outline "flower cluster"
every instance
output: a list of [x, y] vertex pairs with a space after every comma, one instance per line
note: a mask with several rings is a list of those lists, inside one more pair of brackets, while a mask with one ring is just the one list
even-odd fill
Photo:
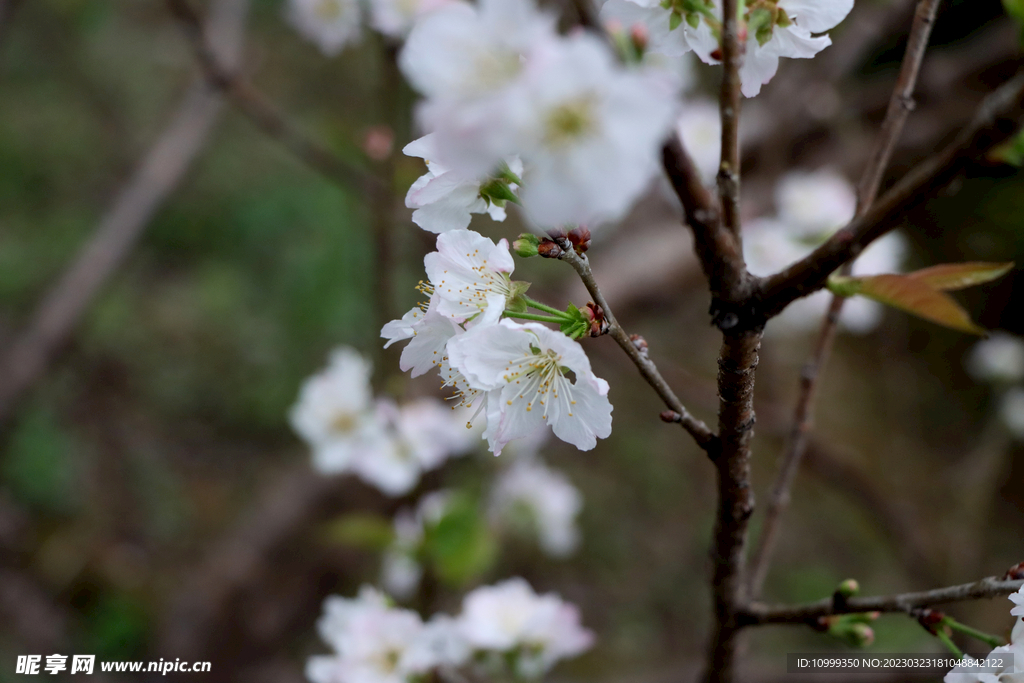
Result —
[[[828, 35], [817, 35], [833, 29], [849, 14], [854, 0], [759, 0], [744, 4], [740, 33], [744, 54], [740, 72], [742, 93], [747, 97], [755, 97], [777, 72], [780, 58], [811, 58], [832, 43]], [[721, 36], [722, 8], [720, 0], [607, 0], [601, 12], [602, 20], [629, 27], [639, 24], [645, 27], [649, 37], [648, 50], [670, 56], [680, 56], [692, 50], [704, 63], [715, 64], [721, 61], [720, 40]]]
[[[436, 152], [430, 158], [462, 183], [490, 184], [512, 166], [510, 159], [521, 158], [528, 182], [517, 191], [527, 218], [545, 228], [620, 218], [657, 172], [660, 146], [670, 131], [677, 105], [677, 80], [662, 69], [623, 66], [607, 43], [584, 31], [561, 37], [555, 30], [553, 17], [538, 11], [531, 0], [481, 0], [477, 5], [455, 4], [432, 13], [415, 25], [400, 56], [400, 66], [411, 84], [426, 97], [419, 110], [419, 120], [432, 134]], [[422, 211], [425, 199], [410, 194], [409, 204]], [[467, 203], [488, 198], [484, 192], [466, 195]], [[498, 201], [511, 198], [510, 192], [502, 192]]]
[[[346, 47], [361, 41], [364, 10], [360, 0], [289, 0], [286, 7], [286, 18], [302, 36], [312, 42], [327, 56], [333, 56], [339, 53]], [[456, 0], [368, 0], [369, 22], [374, 29], [387, 37], [399, 39], [405, 36], [417, 19]]]
[[1005, 332], [994, 332], [989, 338], [979, 342], [975, 345], [967, 359], [967, 371], [976, 379], [992, 383], [1000, 394], [999, 403], [999, 418], [1009, 432], [1017, 439], [1024, 440], [1024, 340]]
[[381, 329], [389, 344], [409, 339], [400, 359], [400, 368], [417, 376], [437, 367], [445, 385], [455, 392], [456, 405], [475, 409], [474, 418], [481, 416], [486, 420], [485, 438], [496, 456], [512, 440], [524, 438], [549, 424], [557, 437], [587, 451], [595, 446], [597, 439], [610, 435], [612, 408], [607, 398], [608, 383], [594, 375], [582, 347], [568, 336], [537, 323], [520, 324], [500, 317], [526, 305], [524, 294], [528, 285], [510, 280], [514, 265], [506, 239], [496, 243], [468, 229], [441, 233], [437, 239], [437, 250], [424, 257], [428, 281], [421, 286], [431, 299]]
[[289, 415], [293, 428], [311, 447], [314, 468], [326, 474], [352, 473], [391, 496], [401, 495], [411, 490], [419, 480], [422, 472], [437, 468], [449, 457], [466, 453], [472, 448], [472, 434], [467, 431], [462, 420], [436, 399], [421, 399], [399, 406], [386, 399], [374, 400], [370, 384], [371, 366], [360, 354], [351, 348], [344, 347], [333, 352], [329, 366], [319, 374], [308, 379], [302, 386], [299, 399]]
[[331, 596], [324, 603], [324, 613], [318, 624], [321, 637], [334, 650], [334, 654], [310, 657], [305, 674], [314, 683], [403, 683], [418, 680], [434, 671], [450, 671], [466, 667], [484, 675], [502, 673], [520, 678], [538, 678], [559, 661], [576, 656], [590, 648], [593, 635], [581, 626], [578, 610], [554, 594], [537, 595], [524, 580], [516, 578], [472, 591], [464, 599], [462, 613], [455, 618], [439, 613], [425, 623], [417, 613], [392, 606], [387, 597], [365, 585], [355, 599]]
[[1016, 683], [1024, 679], [1024, 621], [1019, 617], [1024, 617], [1024, 587], [1016, 593], [1008, 597], [1016, 605], [1011, 610], [1011, 615], [1016, 617], [1009, 644], [995, 647], [990, 654], [989, 658], [1002, 656], [1003, 660], [1009, 665], [998, 671], [979, 670], [978, 661], [966, 654], [962, 663], [946, 674], [943, 683]]
[[[744, 226], [744, 246], [747, 265], [751, 272], [758, 275], [769, 275], [803, 257], [853, 217], [856, 201], [853, 188], [841, 175], [828, 169], [820, 169], [812, 173], [794, 172], [782, 178], [776, 188], [775, 201], [778, 215], [749, 222]], [[860, 275], [898, 272], [906, 249], [905, 239], [901, 234], [892, 232], [871, 244], [858, 258], [854, 266], [854, 274]], [[767, 328], [768, 332], [806, 331], [817, 328], [829, 304], [830, 295], [823, 290], [813, 295], [796, 301], [784, 310]], [[846, 301], [840, 319], [840, 327], [863, 335], [875, 329], [881, 321], [883, 306], [860, 296]]]

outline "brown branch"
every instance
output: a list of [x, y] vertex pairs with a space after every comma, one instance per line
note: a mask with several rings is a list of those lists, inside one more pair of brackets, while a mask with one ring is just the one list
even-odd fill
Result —
[[237, 109], [266, 134], [273, 138], [308, 166], [329, 180], [345, 187], [357, 187], [364, 193], [377, 192], [382, 182], [377, 177], [339, 157], [327, 148], [304, 134], [296, 127], [257, 89], [232, 65], [228, 65], [218, 58], [204, 34], [202, 21], [187, 0], [166, 0], [168, 8], [184, 27], [198, 61], [210, 84], [228, 96]]
[[808, 256], [763, 281], [754, 297], [759, 314], [766, 319], [775, 316], [793, 301], [821, 289], [832, 272], [855, 257], [870, 243], [901, 224], [908, 210], [920, 204], [943, 188], [975, 159], [1014, 134], [1024, 113], [1024, 70], [985, 98], [972, 121], [963, 128], [952, 143], [914, 168], [871, 206], [864, 215], [856, 218]]
[[910, 613], [916, 609], [947, 603], [1006, 596], [1020, 589], [1024, 584], [1023, 580], [1005, 580], [995, 577], [989, 577], [976, 582], [925, 591], [884, 596], [854, 597], [838, 603], [832, 597], [814, 602], [798, 605], [773, 606], [760, 603], [752, 603], [742, 612], [741, 619], [745, 625], [786, 624], [804, 624], [813, 622], [820, 617], [838, 614], [869, 612], [895, 612]]
[[718, 505], [711, 555], [714, 570], [712, 578], [714, 629], [707, 657], [706, 680], [710, 683], [727, 683], [732, 680], [738, 632], [741, 627], [737, 615], [744, 602], [743, 566], [748, 526], [754, 503], [750, 475], [751, 452], [749, 445], [755, 419], [753, 404], [754, 382], [761, 337], [760, 331], [748, 331], [734, 335], [725, 333], [719, 361], [719, 432], [720, 452], [716, 460]]
[[681, 402], [645, 352], [639, 349], [617, 321], [607, 301], [602, 294], [593, 275], [589, 262], [585, 254], [577, 254], [567, 239], [561, 242], [563, 253], [559, 258], [567, 262], [574, 268], [596, 304], [600, 306], [609, 325], [608, 333], [622, 349], [634, 364], [644, 378], [661, 398], [667, 407], [678, 416], [676, 420], [694, 439], [701, 448], [709, 453], [715, 453], [717, 442], [717, 437], [704, 422], [692, 416]]
[[[15, 338], [0, 361], [0, 422], [5, 421], [19, 400], [44, 374], [57, 351], [65, 344], [97, 293], [126, 258], [159, 208], [177, 186], [193, 160], [203, 148], [222, 106], [222, 97], [200, 79], [189, 90], [171, 121], [122, 190], [90, 239], [40, 304], [24, 331]], [[243, 21], [247, 13], [248, 0], [220, 0], [211, 19], [224, 52], [224, 59], [233, 60], [241, 49]]]
[[720, 93], [721, 137], [720, 167], [717, 177], [723, 212], [723, 219], [726, 227], [740, 244], [742, 244], [740, 217], [740, 159], [739, 126], [741, 95], [740, 63], [742, 59], [738, 35], [737, 0], [723, 0], [723, 22], [721, 46], [723, 57], [723, 76]]
[[[818, 379], [831, 351], [844, 301], [843, 297], [833, 296], [826, 316], [823, 321], [813, 355], [805, 365], [801, 374], [800, 387], [787, 449], [768, 504], [764, 525], [751, 566], [748, 589], [751, 597], [759, 596], [769, 569], [782, 517], [789, 504], [791, 488], [807, 445], [807, 438], [812, 424]], [[914, 107], [913, 96], [940, 0], [920, 0], [917, 6], [906, 49], [886, 114], [867, 165], [858, 184], [856, 217], [863, 216], [875, 201], [882, 179], [910, 112]]]

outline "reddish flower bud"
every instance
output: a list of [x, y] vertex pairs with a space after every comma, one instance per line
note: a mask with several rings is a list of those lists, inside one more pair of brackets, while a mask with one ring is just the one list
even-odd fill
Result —
[[648, 350], [648, 345], [644, 337], [638, 334], [630, 334], [630, 340], [633, 345], [639, 352], [643, 358], [647, 358]]
[[602, 308], [598, 305], [592, 302], [588, 302], [583, 312], [590, 324], [590, 337], [598, 337], [608, 332], [610, 328], [610, 324], [606, 319]]
[[670, 410], [666, 410], [661, 412], [659, 417], [663, 422], [670, 423], [677, 423], [681, 421], [681, 415], [674, 411]]
[[635, 23], [630, 30], [630, 40], [637, 51], [641, 55], [645, 52], [649, 43], [649, 31], [645, 25], [641, 23]]
[[935, 634], [942, 625], [945, 618], [945, 614], [939, 610], [935, 610], [928, 608], [924, 608], [918, 614], [918, 620], [921, 625], [932, 634]]
[[1004, 580], [1017, 580], [1024, 579], [1024, 561], [1015, 565], [1008, 570], [1004, 576]]
[[568, 233], [567, 237], [572, 244], [577, 253], [584, 253], [589, 249], [591, 238], [591, 233], [587, 227], [583, 226], [577, 226]]
[[558, 244], [551, 240], [547, 239], [543, 239], [537, 246], [538, 255], [544, 258], [560, 258], [564, 252], [563, 250]]

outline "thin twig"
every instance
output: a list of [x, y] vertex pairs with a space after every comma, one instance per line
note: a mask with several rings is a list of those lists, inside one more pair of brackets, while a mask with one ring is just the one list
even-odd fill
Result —
[[570, 243], [566, 240], [562, 243], [563, 253], [560, 258], [570, 264], [576, 271], [596, 304], [600, 306], [609, 325], [608, 333], [618, 344], [636, 366], [642, 376], [661, 398], [667, 407], [678, 415], [677, 420], [694, 439], [701, 448], [710, 453], [714, 452], [717, 441], [717, 437], [704, 422], [691, 415], [662, 376], [653, 361], [633, 343], [630, 337], [618, 323], [608, 303], [602, 294], [593, 275], [589, 262], [585, 254], [577, 254]]
[[884, 596], [854, 597], [837, 602], [832, 597], [806, 604], [774, 606], [761, 603], [750, 603], [740, 616], [745, 625], [785, 624], [802, 624], [812, 622], [819, 617], [840, 614], [871, 612], [898, 612], [909, 613], [915, 609], [955, 602], [1006, 596], [1020, 589], [1024, 584], [1023, 580], [1005, 580], [995, 577], [989, 577], [976, 582], [925, 591]]
[[910, 209], [920, 204], [943, 188], [973, 160], [1007, 139], [1017, 131], [1024, 111], [1024, 71], [1017, 74], [983, 100], [971, 122], [964, 127], [953, 142], [906, 174], [894, 187], [884, 194], [860, 217], [855, 219], [806, 257], [762, 281], [755, 297], [760, 315], [767, 319], [775, 316], [793, 301], [821, 289], [832, 272], [855, 257], [869, 244], [901, 224]]
[[[43, 376], [55, 354], [66, 342], [98, 292], [129, 254], [155, 213], [179, 183], [193, 160], [201, 151], [222, 107], [222, 96], [200, 78], [188, 91], [173, 118], [119, 194], [93, 235], [37, 308], [26, 328], [12, 343], [0, 361], [0, 424], [7, 419], [20, 398]], [[220, 0], [211, 18], [219, 37], [218, 44], [225, 60], [234, 60], [241, 49], [243, 27], [249, 0]]]
[[[750, 597], [759, 597], [769, 569], [782, 517], [789, 503], [791, 488], [807, 445], [807, 437], [812, 424], [818, 380], [831, 352], [844, 302], [844, 297], [833, 296], [812, 356], [805, 365], [801, 374], [800, 389], [787, 449], [768, 504], [764, 525], [751, 566], [748, 590]], [[920, 0], [917, 6], [906, 49], [888, 108], [869, 160], [858, 185], [855, 217], [863, 216], [876, 198], [883, 176], [910, 112], [914, 107], [913, 95], [937, 11], [941, 0]]]
[[742, 243], [740, 220], [740, 159], [739, 126], [741, 95], [741, 82], [739, 71], [741, 60], [740, 46], [738, 37], [737, 0], [723, 0], [723, 23], [721, 44], [724, 70], [720, 93], [721, 137], [721, 147], [720, 166], [717, 178], [725, 225], [731, 232], [738, 243]]
[[371, 173], [349, 163], [318, 142], [305, 135], [278, 110], [267, 97], [242, 76], [237, 67], [226, 65], [214, 52], [205, 37], [200, 17], [187, 0], [166, 0], [168, 8], [183, 25], [198, 60], [210, 83], [229, 97], [238, 110], [266, 134], [276, 140], [308, 166], [328, 179], [345, 187], [356, 187], [366, 194], [377, 191], [382, 182]]

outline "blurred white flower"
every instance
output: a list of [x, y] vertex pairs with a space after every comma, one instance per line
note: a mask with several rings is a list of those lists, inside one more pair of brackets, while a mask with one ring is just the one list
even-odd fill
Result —
[[[412, 216], [412, 221], [425, 230], [436, 233], [464, 229], [469, 226], [472, 214], [488, 213], [493, 220], [504, 221], [506, 217], [504, 202], [486, 198], [481, 193], [482, 186], [499, 180], [490, 177], [468, 176], [447, 168], [437, 161], [439, 152], [436, 147], [435, 134], [429, 134], [408, 144], [402, 151], [408, 156], [422, 158], [427, 162], [428, 172], [413, 183], [406, 196], [406, 207], [415, 209]], [[511, 173], [518, 177], [522, 175], [523, 167], [518, 157], [510, 157], [504, 161]], [[512, 183], [509, 189], [513, 191], [519, 186]]]
[[[580, 345], [565, 335], [535, 323], [521, 325], [506, 319], [495, 325], [481, 326], [448, 342], [450, 364], [461, 371], [472, 387], [482, 391], [500, 391], [500, 399], [488, 401], [488, 435], [492, 451], [498, 455], [505, 444], [515, 439], [526, 437], [548, 423], [557, 437], [583, 450], [591, 450], [598, 439], [610, 435], [612, 407], [607, 398], [608, 383], [593, 374], [588, 358]], [[572, 372], [572, 380], [565, 371]]]
[[1015, 383], [1024, 380], [1024, 341], [1018, 337], [1001, 331], [995, 331], [989, 338], [979, 342], [975, 345], [967, 359], [967, 369], [970, 375], [978, 380], [1002, 383]]
[[808, 237], [820, 237], [824, 234], [828, 235], [846, 224], [853, 218], [856, 206], [856, 195], [853, 187], [845, 178], [832, 169], [825, 168], [810, 172], [790, 172], [781, 179], [776, 188], [775, 197], [779, 220], [797, 235]]
[[521, 194], [524, 211], [532, 222], [545, 227], [619, 219], [658, 172], [661, 145], [670, 132], [677, 106], [678, 80], [657, 69], [627, 69], [617, 63], [608, 45], [592, 35], [581, 33], [544, 46], [529, 65], [524, 81], [523, 106], [515, 110], [522, 116], [511, 125], [530, 178]]
[[1014, 437], [1020, 440], [1024, 440], [1024, 388], [1018, 387], [1013, 387], [1003, 395], [1000, 405], [999, 414], [1005, 426]]
[[359, 42], [361, 38], [361, 13], [359, 0], [289, 0], [286, 11], [286, 18], [300, 34], [315, 44], [326, 56], [333, 56], [339, 53], [345, 46]]
[[365, 481], [375, 486], [387, 495], [396, 496], [408, 493], [418, 482], [423, 472], [436, 469], [450, 457], [464, 454], [471, 449], [474, 436], [466, 427], [463, 417], [437, 399], [425, 398], [398, 407], [388, 402], [381, 402], [381, 410], [386, 416], [393, 432], [389, 448], [363, 454], [352, 461], [351, 470]]
[[593, 642], [593, 634], [581, 626], [578, 610], [554, 594], [537, 595], [525, 580], [514, 578], [495, 585], [477, 588], [464, 598], [462, 612], [458, 618], [459, 631], [473, 650], [514, 653], [519, 676], [536, 677], [547, 671], [559, 660], [577, 655], [589, 649]]
[[457, 0], [370, 0], [369, 4], [370, 14], [370, 24], [376, 31], [393, 38], [403, 38], [418, 20], [429, 13], [446, 5], [451, 4]]
[[521, 76], [534, 51], [555, 38], [554, 17], [538, 11], [532, 0], [481, 0], [476, 6], [458, 2], [431, 13], [415, 24], [399, 57], [400, 67], [412, 86], [427, 98], [420, 108], [419, 117], [425, 129], [436, 133], [440, 161], [448, 168], [457, 170], [466, 177], [481, 177], [493, 172], [502, 159], [518, 152], [515, 142], [504, 123], [517, 107], [522, 107]]
[[531, 532], [536, 535], [543, 550], [554, 557], [566, 557], [576, 550], [579, 540], [579, 532], [576, 525], [576, 519], [582, 507], [583, 500], [579, 491], [563, 473], [551, 469], [539, 460], [519, 458], [501, 474], [491, 494], [491, 515], [499, 524], [515, 526], [525, 522]]
[[383, 595], [365, 586], [357, 599], [349, 600], [333, 596], [325, 600], [325, 613], [318, 625], [322, 637], [335, 651], [335, 655], [311, 657], [307, 662], [306, 675], [313, 683], [406, 683], [428, 671], [439, 663], [436, 659], [424, 655], [420, 641], [426, 629], [419, 615], [411, 611], [389, 607]]
[[289, 414], [292, 428], [311, 446], [314, 468], [325, 473], [339, 473], [348, 470], [354, 461], [392, 447], [386, 423], [377, 406], [373, 404], [370, 384], [371, 366], [356, 350], [343, 346], [332, 353], [329, 365], [323, 372], [308, 379], [301, 388], [298, 401]]
[[721, 146], [721, 118], [718, 104], [710, 100], [702, 98], [685, 101], [676, 123], [676, 129], [679, 136], [705, 182], [713, 181], [719, 169]]
[[[749, 270], [756, 275], [766, 276], [776, 272], [810, 252], [816, 244], [803, 238], [800, 230], [795, 235], [789, 224], [784, 224], [775, 219], [750, 221], [744, 228], [744, 252]], [[824, 290], [795, 301], [768, 325], [765, 333], [772, 334], [810, 331], [817, 329], [830, 304], [831, 295]], [[853, 275], [866, 275], [899, 272], [907, 248], [906, 239], [899, 233], [892, 232], [870, 244], [855, 262]], [[865, 334], [875, 329], [882, 320], [884, 306], [863, 297], [850, 297], [844, 304], [840, 320], [840, 328], [858, 334]]]
[[404, 509], [397, 513], [393, 523], [394, 539], [385, 551], [382, 566], [381, 584], [393, 595], [402, 599], [409, 599], [418, 587], [423, 571], [419, 556], [427, 527], [435, 526], [448, 511], [453, 494], [447, 490], [432, 491], [420, 498], [415, 511]]

